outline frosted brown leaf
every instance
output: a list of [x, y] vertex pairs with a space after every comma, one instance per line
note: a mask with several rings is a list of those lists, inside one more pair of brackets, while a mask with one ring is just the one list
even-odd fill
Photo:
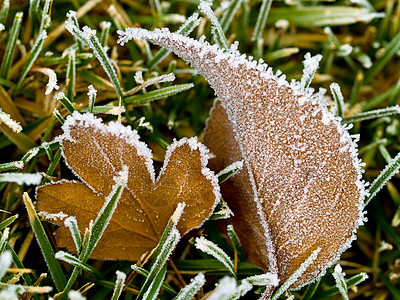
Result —
[[[114, 184], [113, 179], [124, 166], [128, 167], [129, 176], [126, 187], [110, 222], [92, 255], [90, 258], [132, 260], [138, 260], [143, 253], [154, 248], [157, 244], [168, 221], [179, 203], [186, 203], [185, 209], [177, 227], [182, 234], [201, 225], [212, 212], [220, 197], [216, 175], [206, 167], [208, 154], [208, 150], [194, 139], [184, 139], [174, 142], [167, 151], [164, 166], [156, 180], [150, 150], [139, 138], [136, 132], [118, 123], [112, 122], [106, 125], [92, 115], [75, 113], [68, 118], [63, 126], [64, 133], [60, 139], [65, 161], [83, 182], [63, 180], [37, 188], [38, 209], [51, 217], [52, 214], [75, 216], [81, 231], [88, 226], [90, 221], [95, 219]], [[62, 225], [56, 232], [56, 240], [59, 247], [65, 247], [71, 252], [75, 251], [71, 234], [60, 219], [55, 219], [55, 224]]]
[[212, 169], [219, 170], [235, 161], [244, 159], [244, 168], [222, 186], [222, 192], [235, 214], [233, 221], [249, 260], [266, 270], [277, 274], [282, 285], [316, 249], [321, 248], [316, 258], [290, 288], [299, 288], [324, 273], [327, 267], [333, 263], [355, 238], [354, 233], [363, 220], [363, 200], [365, 193], [355, 143], [345, 127], [340, 124], [340, 119], [334, 116], [323, 103], [322, 97], [304, 84], [314, 74], [309, 70], [305, 70], [305, 81], [288, 83], [283, 75], [275, 74], [264, 64], [249, 60], [235, 50], [224, 51], [215, 46], [171, 33], [166, 28], [150, 32], [142, 29], [131, 28], [120, 32], [120, 44], [132, 39], [146, 39], [171, 50], [197, 68], [215, 91], [218, 98], [205, 131], [204, 142], [217, 157], [211, 162]]

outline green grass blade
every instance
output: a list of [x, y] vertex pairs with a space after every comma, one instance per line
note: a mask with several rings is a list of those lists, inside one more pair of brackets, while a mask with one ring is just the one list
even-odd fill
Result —
[[320, 285], [321, 281], [322, 280], [317, 280], [316, 282], [312, 283], [309, 285], [307, 287], [304, 294], [302, 296], [301, 300], [311, 300], [317, 291]]
[[93, 224], [93, 227], [89, 241], [88, 252], [82, 261], [86, 261], [95, 248], [102, 235], [108, 224], [113, 214], [127, 182], [128, 174], [127, 170], [124, 169], [123, 173], [114, 187], [112, 191], [106, 200]]
[[126, 274], [120, 271], [116, 271], [116, 276], [117, 276], [115, 284], [115, 286], [111, 300], [118, 300], [123, 290], [125, 283], [124, 285], [126, 278]]
[[369, 195], [368, 196], [365, 201], [365, 205], [369, 205], [368, 204], [376, 195], [382, 188], [393, 176], [399, 172], [400, 168], [400, 153], [398, 153], [395, 158], [394, 157], [390, 163], [386, 165], [385, 169], [381, 171], [377, 178], [374, 180], [368, 190]]
[[331, 93], [334, 100], [336, 104], [337, 114], [339, 117], [343, 118], [344, 112], [344, 100], [343, 96], [341, 92], [340, 86], [336, 83], [332, 83], [330, 86]]
[[93, 85], [89, 85], [88, 89], [88, 93], [87, 94], [89, 99], [88, 104], [88, 110], [89, 112], [93, 112], [94, 110], [95, 100], [97, 95], [97, 91], [94, 87]]
[[109, 35], [109, 33], [111, 26], [111, 22], [104, 21], [100, 23], [100, 26], [102, 30], [100, 36], [100, 41], [103, 48], [106, 47], [107, 47], [107, 43]]
[[0, 164], [0, 172], [8, 171], [13, 170], [19, 170], [23, 168], [24, 166], [22, 161], [16, 161], [12, 162]]
[[54, 251], [48, 238], [37, 214], [33, 204], [30, 198], [27, 193], [23, 193], [23, 200], [26, 207], [31, 225], [43, 255], [48, 266], [55, 285], [58, 291], [62, 291], [66, 284], [66, 280], [60, 265], [56, 259]]
[[208, 240], [207, 240], [202, 236], [197, 238], [196, 237], [195, 244], [196, 248], [203, 252], [208, 254], [212, 256], [223, 264], [234, 277], [236, 278], [236, 274], [233, 261], [231, 259], [225, 252], [214, 243]]
[[[86, 263], [102, 235], [110, 220], [115, 209], [117, 205], [126, 183], [128, 175], [125, 167], [119, 179], [118, 179], [111, 192], [108, 196], [97, 217], [94, 223], [89, 224], [89, 229], [86, 230], [82, 244], [81, 251], [79, 255], [78, 260], [83, 263]], [[75, 266], [69, 279], [61, 295], [59, 300], [64, 300], [68, 298], [68, 293], [72, 287], [81, 271], [81, 267]]]
[[43, 9], [41, 19], [41, 21], [39, 29], [39, 33], [46, 29], [49, 26], [50, 22], [50, 18], [49, 14], [50, 10], [50, 4], [54, 1], [50, 0], [45, 0]]
[[400, 106], [395, 106], [393, 107], [386, 107], [386, 108], [369, 111], [363, 112], [352, 116], [346, 117], [343, 118], [343, 122], [348, 123], [352, 123], [354, 122], [367, 120], [374, 119], [387, 116], [392, 116], [398, 114], [400, 114]]
[[[335, 47], [337, 50], [341, 48], [343, 46], [338, 39], [337, 39], [329, 25], [326, 28], [325, 26], [324, 31], [327, 35], [330, 41]], [[347, 56], [343, 56], [343, 58], [352, 69], [355, 70], [357, 69], [357, 65], [349, 55], [345, 55]]]
[[104, 70], [108, 76], [114, 87], [118, 96], [123, 101], [124, 98], [121, 86], [114, 69], [109, 58], [97, 37], [95, 34], [95, 31], [86, 26], [82, 29], [89, 43], [90, 48], [93, 50], [97, 58], [100, 62]]
[[67, 87], [66, 96], [72, 102], [74, 102], [75, 89], [76, 73], [76, 67], [75, 50], [71, 50], [69, 53], [68, 58], [69, 56], [66, 78], [66, 83]]
[[[147, 278], [147, 277], [149, 273], [148, 271], [135, 265], [131, 267], [139, 274]], [[162, 286], [170, 295], [175, 296], [177, 295], [177, 293], [171, 286], [164, 282], [163, 282]]]
[[232, 226], [231, 224], [227, 226], [227, 233], [232, 243], [234, 248], [240, 255], [244, 255], [244, 254], [241, 243], [238, 236], [237, 235], [234, 229], [233, 224]]
[[167, 265], [166, 267], [166, 263], [157, 274], [151, 283], [143, 297], [143, 299], [148, 300], [156, 300], [158, 295], [164, 279], [166, 275]]
[[279, 282], [277, 274], [267, 273], [264, 274], [251, 276], [244, 279], [245, 280], [251, 284], [253, 285], [260, 286], [278, 286], [279, 284]]
[[84, 44], [87, 44], [93, 51], [113, 85], [118, 96], [126, 110], [125, 112], [128, 118], [128, 122], [130, 122], [130, 116], [126, 105], [121, 86], [115, 71], [108, 56], [96, 35], [96, 31], [91, 29], [87, 26], [83, 27], [82, 32], [79, 28], [73, 21], [73, 17], [76, 16], [76, 13], [72, 11], [68, 15], [68, 19], [66, 22], [66, 29]]
[[[171, 218], [167, 225], [165, 230], [155, 252], [154, 256], [149, 273], [141, 287], [140, 292], [137, 299], [139, 300], [143, 298], [145, 293], [151, 284], [155, 279], [157, 275], [164, 267], [169, 257], [180, 239], [180, 234], [176, 227], [176, 223], [177, 223], [183, 210], [184, 205], [178, 205], [178, 207]], [[136, 267], [132, 266], [133, 270]]]
[[83, 112], [90, 112], [94, 114], [101, 114], [118, 115], [121, 113], [125, 112], [125, 108], [121, 106], [122, 107], [116, 106], [96, 106], [91, 109], [90, 111], [90, 107], [84, 108], [78, 111]]
[[211, 8], [209, 3], [204, 0], [200, 0], [199, 6], [198, 6], [201, 11], [207, 16], [211, 23], [212, 27], [212, 34], [219, 47], [223, 49], [228, 49], [229, 47], [228, 42], [225, 36], [223, 29], [222, 29], [220, 24], [214, 14], [214, 13]]
[[347, 292], [348, 288], [344, 278], [344, 272], [342, 272], [342, 269], [340, 265], [338, 264], [337, 264], [334, 269], [333, 276], [335, 280], [336, 286], [339, 291], [341, 295], [344, 300], [349, 300]]
[[5, 52], [3, 58], [0, 70], [0, 77], [6, 79], [9, 72], [13, 57], [16, 46], [16, 44], [20, 31], [22, 22], [23, 14], [22, 12], [18, 12], [15, 16], [7, 44]]
[[31, 19], [32, 25], [33, 27], [33, 20], [38, 17], [37, 16], [39, 10], [40, 0], [30, 0], [29, 9], [29, 18]]
[[11, 224], [18, 218], [18, 214], [15, 215], [10, 217], [0, 223], [0, 230], [2, 230]]
[[230, 178], [231, 176], [235, 175], [238, 171], [242, 169], [243, 165], [243, 159], [242, 161], [238, 161], [233, 163], [222, 170], [217, 174], [218, 180], [218, 181], [220, 184], [224, 182]]
[[234, 0], [230, 3], [229, 7], [223, 15], [220, 20], [220, 23], [223, 30], [225, 32], [227, 31], [237, 11], [242, 3], [243, 0]]
[[374, 78], [390, 60], [400, 49], [400, 31], [391, 41], [385, 48], [385, 50], [382, 56], [377, 60], [366, 74], [365, 77], [365, 82], [368, 82]]
[[71, 101], [67, 98], [63, 92], [59, 92], [55, 97], [58, 101], [60, 101], [63, 105], [68, 111], [68, 112], [72, 114], [75, 110], [75, 109]]
[[304, 272], [308, 267], [317, 257], [319, 252], [320, 252], [321, 248], [317, 248], [317, 249], [312, 252], [312, 253], [301, 265], [279, 288], [273, 295], [271, 299], [272, 300], [277, 300], [284, 292], [288, 290], [288, 289]]
[[[349, 288], [356, 286], [367, 279], [368, 277], [369, 276], [365, 273], [363, 272], [346, 279], [345, 278], [345, 282], [348, 289]], [[323, 298], [335, 295], [339, 293], [339, 291], [337, 287], [336, 286], [331, 288], [330, 288], [322, 292], [318, 293], [318, 297], [322, 299]], [[304, 300], [308, 300], [312, 298], [304, 298]]]
[[205, 277], [203, 273], [199, 273], [196, 277], [192, 278], [190, 283], [184, 287], [174, 299], [175, 300], [191, 300], [205, 283], [206, 282]]
[[272, 0], [263, 0], [262, 3], [260, 11], [258, 15], [254, 31], [253, 32], [251, 40], [254, 42], [254, 41], [258, 41], [262, 36], [263, 30], [264, 30], [269, 13], [272, 2]]
[[71, 216], [67, 218], [66, 218], [64, 222], [65, 227], [66, 227], [70, 230], [72, 238], [73, 238], [77, 251], [79, 254], [82, 248], [82, 242], [80, 233], [77, 222], [76, 218], [72, 216]]
[[103, 278], [102, 274], [96, 270], [96, 269], [89, 265], [79, 260], [80, 259], [71, 254], [63, 251], [58, 251], [55, 255], [55, 259], [61, 260], [68, 263], [69, 264], [85, 271], [86, 272], [99, 278]]
[[125, 99], [126, 103], [129, 104], [140, 105], [145, 104], [151, 101], [157, 100], [171, 96], [187, 90], [195, 86], [191, 83], [187, 84], [181, 84], [170, 86], [149, 92], [145, 94], [129, 96]]
[[20, 74], [20, 76], [13, 92], [13, 98], [18, 93], [22, 83], [29, 71], [39, 55], [45, 41], [47, 37], [47, 34], [45, 30], [41, 31], [33, 46], [26, 63], [25, 64]]
[[368, 22], [375, 18], [384, 16], [382, 13], [369, 12], [368, 10], [361, 8], [345, 6], [320, 6], [296, 7], [296, 6], [280, 8], [274, 8], [269, 11], [268, 23], [274, 23], [279, 20], [284, 19], [295, 25], [308, 27], [313, 26], [322, 26], [320, 27], [346, 25], [362, 22]]
[[2, 6], [1, 10], [0, 11], [0, 23], [4, 25], [5, 25], [6, 22], [8, 17], [10, 5], [10, 0], [4, 0]]

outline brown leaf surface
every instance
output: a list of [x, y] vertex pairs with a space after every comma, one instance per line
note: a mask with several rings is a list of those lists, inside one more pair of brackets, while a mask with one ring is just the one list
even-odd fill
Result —
[[289, 83], [282, 77], [275, 75], [266, 66], [247, 59], [234, 51], [223, 51], [216, 46], [194, 40], [162, 29], [151, 32], [143, 29], [131, 28], [120, 34], [120, 42], [124, 43], [131, 38], [146, 39], [173, 51], [197, 68], [215, 91], [221, 103], [214, 108], [205, 133], [205, 143], [216, 156], [213, 168], [219, 170], [235, 160], [244, 159], [244, 168], [221, 188], [223, 195], [236, 215], [233, 222], [249, 259], [265, 269], [278, 274], [281, 283], [288, 279], [316, 249], [321, 248], [317, 258], [291, 287], [296, 288], [323, 274], [328, 266], [335, 261], [355, 237], [354, 232], [362, 222], [363, 199], [365, 195], [356, 147], [346, 127], [322, 104], [323, 98], [298, 82]]
[[[163, 167], [156, 181], [150, 151], [144, 143], [139, 141], [137, 133], [117, 123], [103, 124], [91, 115], [74, 113], [63, 126], [64, 134], [60, 139], [65, 159], [67, 163], [83, 182], [69, 181], [62, 181], [37, 188], [38, 209], [51, 214], [62, 213], [76, 217], [81, 231], [88, 226], [90, 220], [94, 220], [115, 183], [114, 178], [125, 165], [129, 170], [129, 179], [112, 218], [108, 226], [91, 257], [92, 258], [109, 259], [138, 260], [143, 253], [155, 247], [168, 221], [178, 203], [185, 202], [186, 206], [177, 227], [182, 234], [201, 225], [212, 212], [219, 198], [219, 189], [215, 175], [207, 167], [207, 149], [193, 139], [183, 139], [172, 144], [167, 152]], [[74, 245], [69, 230], [62, 225], [56, 232], [56, 240], [59, 247], [65, 247], [70, 251], [74, 251]], [[56, 224], [63, 225], [62, 220], [55, 220]]]

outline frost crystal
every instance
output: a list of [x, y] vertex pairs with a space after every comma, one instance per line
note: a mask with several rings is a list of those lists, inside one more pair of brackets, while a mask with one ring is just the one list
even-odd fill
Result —
[[54, 214], [49, 213], [42, 211], [38, 213], [38, 216], [44, 219], [49, 220], [62, 220], [69, 216], [68, 215], [62, 212], [61, 212]]
[[57, 90], [59, 89], [59, 86], [57, 84], [57, 78], [56, 74], [53, 70], [49, 69], [45, 69], [49, 79], [47, 86], [47, 88], [45, 92], [46, 95], [50, 94], [54, 89]]
[[11, 119], [10, 115], [6, 113], [0, 108], [0, 124], [3, 123], [4, 123], [15, 132], [18, 133], [22, 131], [22, 128], [20, 124], [12, 119]]
[[30, 174], [28, 173], [4, 173], [0, 174], [0, 182], [14, 182], [20, 185], [24, 184], [29, 185], [36, 185], [40, 184], [42, 177], [43, 176], [39, 173]]
[[12, 262], [12, 257], [11, 253], [12, 252], [6, 251], [2, 253], [0, 257], [0, 278], [3, 278], [6, 273], [7, 269], [11, 266]]
[[86, 300], [86, 296], [85, 298], [79, 291], [72, 290], [68, 292], [68, 298], [71, 300]]
[[323, 97], [323, 91], [316, 93], [309, 86], [321, 56], [306, 55], [304, 73], [301, 82], [287, 82], [284, 75], [279, 72], [275, 73], [266, 65], [247, 58], [243, 55], [222, 50], [218, 46], [172, 33], [167, 29], [157, 29], [152, 32], [137, 28], [128, 28], [124, 31], [119, 31], [119, 43], [123, 45], [131, 39], [146, 39], [170, 50], [198, 69], [215, 91], [219, 99], [212, 110], [206, 129], [204, 141], [216, 156], [212, 169], [221, 170], [235, 161], [244, 160], [243, 169], [230, 179], [229, 184], [223, 193], [234, 213], [233, 223], [250, 260], [273, 273], [278, 273], [280, 281], [286, 281], [318, 247], [322, 249], [318, 256], [292, 287], [297, 289], [323, 273], [350, 245], [356, 230], [363, 222], [363, 200], [366, 194], [355, 142], [339, 119], [328, 110]]
[[191, 279], [190, 283], [183, 288], [175, 299], [176, 300], [185, 300], [189, 298], [189, 297], [193, 297], [198, 291], [205, 283], [206, 282], [205, 277], [203, 273], [199, 273], [197, 276]]
[[301, 87], [304, 89], [308, 88], [315, 74], [318, 67], [319, 67], [319, 63], [322, 58], [322, 56], [321, 55], [317, 55], [313, 57], [312, 58], [310, 53], [305, 54], [305, 59], [303, 62], [304, 66], [303, 75], [301, 79]]
[[222, 278], [218, 284], [218, 285], [214, 291], [208, 299], [209, 300], [218, 300], [227, 298], [227, 297], [236, 292], [237, 288], [236, 281], [234, 278], [226, 276]]
[[245, 279], [247, 281], [253, 285], [263, 286], [267, 286], [271, 285], [273, 286], [277, 286], [279, 285], [279, 281], [277, 275], [275, 274], [270, 273], [266, 273], [266, 274], [257, 275], [249, 277]]

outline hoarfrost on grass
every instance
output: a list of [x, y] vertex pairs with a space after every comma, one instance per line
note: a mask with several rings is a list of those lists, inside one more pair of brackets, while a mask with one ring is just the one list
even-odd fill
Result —
[[278, 286], [279, 284], [279, 280], [277, 274], [267, 273], [264, 274], [247, 277], [245, 280], [249, 282], [250, 284], [260, 286]]
[[91, 83], [88, 87], [88, 92], [87, 94], [89, 98], [89, 101], [94, 101], [97, 95], [97, 91]]
[[22, 131], [22, 128], [20, 124], [12, 119], [10, 115], [6, 113], [0, 108], [0, 124], [3, 123], [13, 130], [13, 132], [18, 133]]
[[19, 293], [23, 293], [24, 291], [20, 286], [16, 285], [9, 285], [7, 288], [0, 291], [0, 300], [18, 300], [20, 299], [18, 295]]
[[171, 221], [176, 225], [177, 225], [183, 213], [184, 209], [186, 205], [185, 202], [181, 202], [183, 203], [178, 203], [177, 207], [173, 214], [171, 218]]
[[68, 217], [68, 215], [62, 212], [61, 212], [54, 214], [53, 214], [43, 211], [39, 212], [38, 211], [38, 216], [44, 219], [49, 220], [54, 220], [52, 221], [58, 220], [62, 220]]
[[175, 299], [176, 300], [186, 300], [190, 298], [188, 297], [193, 297], [198, 291], [205, 283], [206, 282], [205, 277], [203, 273], [200, 273], [191, 279], [190, 283], [183, 288]]
[[338, 264], [337, 264], [334, 269], [333, 276], [335, 280], [336, 286], [338, 289], [344, 300], [348, 300], [347, 287], [346, 283], [344, 278], [345, 274], [342, 270], [341, 266]]
[[71, 290], [68, 292], [68, 296], [69, 300], [86, 300], [86, 297], [82, 295], [79, 291]]
[[48, 77], [48, 82], [47, 87], [45, 93], [45, 95], [49, 95], [53, 90], [58, 90], [59, 88], [59, 86], [57, 84], [57, 76], [55, 72], [52, 69], [46, 68], [42, 70]]
[[237, 283], [235, 279], [236, 278], [225, 276], [220, 281], [217, 285], [213, 293], [209, 296], [208, 300], [218, 300], [225, 299], [229, 297], [237, 292]]
[[36, 185], [40, 184], [42, 177], [43, 176], [39, 173], [35, 173], [31, 174], [27, 173], [4, 173], [0, 174], [0, 182], [13, 182], [18, 184], [19, 185], [25, 184], [28, 185]]
[[202, 236], [195, 238], [195, 247], [203, 252], [208, 254], [212, 256], [223, 264], [229, 271], [232, 275], [235, 275], [234, 265], [232, 261], [226, 253], [219, 247], [214, 243], [206, 239]]
[[12, 256], [10, 251], [6, 251], [2, 253], [0, 257], [0, 279], [4, 277], [6, 273], [8, 268], [11, 266], [12, 262]]
[[308, 88], [319, 66], [319, 62], [321, 61], [322, 57], [322, 56], [318, 54], [318, 55], [312, 57], [310, 53], [305, 54], [305, 59], [303, 62], [304, 67], [303, 71], [303, 75], [301, 79], [301, 85], [303, 89], [304, 89]]

